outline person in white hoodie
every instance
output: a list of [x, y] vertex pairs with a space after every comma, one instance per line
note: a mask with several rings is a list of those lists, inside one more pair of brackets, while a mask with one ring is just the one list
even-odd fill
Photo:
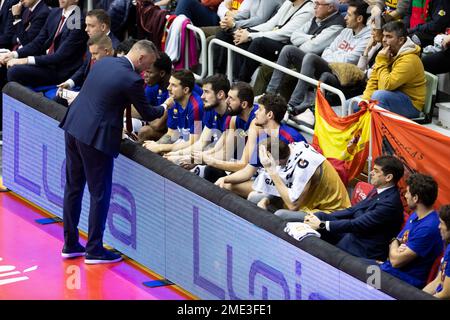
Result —
[[[370, 15], [367, 3], [362, 0], [350, 0], [345, 20], [347, 26], [330, 45], [323, 52], [321, 56], [313, 53], [305, 53], [297, 47], [292, 45], [284, 47], [280, 54], [277, 63], [283, 66], [288, 67], [292, 65], [303, 74], [309, 77], [318, 79], [322, 73], [332, 71], [329, 65], [332, 62], [341, 62], [357, 64], [360, 57], [363, 53], [371, 36], [371, 32], [370, 27], [366, 26], [367, 20]], [[306, 82], [299, 80], [289, 101], [288, 105], [295, 116], [308, 110], [305, 119], [297, 119], [302, 123], [311, 126], [314, 124], [314, 116], [310, 109], [314, 103], [314, 96], [308, 94], [309, 86]], [[276, 71], [273, 75], [269, 87], [279, 91], [279, 84], [275, 82], [281, 78]], [[316, 5], [326, 5], [324, 0], [317, 0]]]
[[[311, 20], [314, 15], [314, 6], [311, 0], [286, 0], [282, 5], [277, 13], [268, 21], [250, 29], [240, 29], [235, 32], [234, 37], [234, 44], [250, 52], [272, 61], [276, 60], [283, 46], [289, 43], [290, 38], [293, 32], [299, 27]], [[237, 54], [234, 62], [236, 67], [235, 70], [240, 69], [237, 77], [240, 81], [250, 82], [254, 71], [259, 67], [259, 62]]]

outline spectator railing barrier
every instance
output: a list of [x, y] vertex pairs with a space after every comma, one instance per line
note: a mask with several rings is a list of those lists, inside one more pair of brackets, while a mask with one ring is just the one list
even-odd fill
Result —
[[[281, 219], [232, 193], [222, 189], [128, 140], [123, 140], [121, 147], [121, 153], [115, 161], [111, 202], [103, 241], [134, 260], [193, 294], [204, 299], [433, 299], [429, 295], [380, 270], [377, 266], [371, 266], [316, 237], [309, 237], [299, 242], [286, 234]], [[15, 193], [52, 214], [62, 217], [63, 196], [65, 181], [65, 152], [64, 133], [58, 126], [66, 111], [64, 107], [14, 82], [9, 82], [3, 90], [3, 184]], [[89, 207], [89, 193], [85, 187], [79, 229], [86, 232]], [[59, 254], [59, 252], [43, 252], [42, 254]]]
[[[207, 73], [207, 55], [206, 53], [208, 48], [207, 47], [206, 37], [203, 31], [199, 28], [191, 24], [186, 24], [186, 28], [194, 32], [198, 35], [200, 43], [201, 49], [200, 55], [199, 62], [201, 66], [201, 73], [199, 74], [194, 73], [194, 76], [196, 80], [201, 80], [206, 77]], [[188, 55], [189, 47], [189, 43], [188, 38], [190, 37], [186, 37], [187, 44], [186, 44], [184, 49], [185, 51], [185, 68], [189, 70], [189, 53]]]
[[[227, 49], [227, 75], [230, 81], [232, 81], [233, 73], [233, 60], [232, 56], [233, 52], [240, 54], [257, 61], [270, 67], [281, 71], [287, 74], [302, 80], [312, 85], [317, 86], [319, 82], [315, 79], [306, 76], [300, 73], [285, 67], [281, 66], [276, 63], [259, 56], [233, 45], [218, 39], [212, 39], [209, 44], [208, 51], [208, 73], [210, 76], [213, 72], [213, 46], [218, 45]], [[345, 115], [345, 103], [346, 99], [344, 93], [340, 90], [327, 84], [321, 83], [321, 90], [327, 90], [339, 96], [341, 103], [341, 115]], [[286, 116], [284, 120], [289, 124], [293, 125], [300, 128], [303, 131], [313, 134], [314, 130], [302, 125], [298, 126], [295, 122], [291, 120]]]

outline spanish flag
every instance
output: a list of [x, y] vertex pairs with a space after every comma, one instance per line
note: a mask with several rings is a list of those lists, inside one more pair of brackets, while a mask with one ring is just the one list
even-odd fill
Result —
[[313, 145], [320, 148], [326, 158], [332, 162], [335, 168], [342, 166], [345, 168], [348, 180], [342, 182], [346, 183], [356, 177], [364, 168], [369, 152], [370, 130], [370, 121], [371, 117], [369, 108], [364, 107], [358, 112], [345, 117], [339, 117], [330, 106], [320, 90], [318, 88], [316, 97], [315, 120], [315, 124], [313, 140]]

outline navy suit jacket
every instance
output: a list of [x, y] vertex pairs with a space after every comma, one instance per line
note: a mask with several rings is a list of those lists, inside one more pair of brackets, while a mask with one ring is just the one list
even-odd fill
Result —
[[42, 0], [41, 0], [31, 13], [30, 12], [29, 8], [23, 8], [21, 15], [22, 18], [20, 22], [13, 24], [14, 20], [11, 14], [10, 27], [10, 32], [12, 35], [12, 39], [11, 41], [13, 45], [17, 44], [17, 37], [19, 40], [21, 45], [24, 46], [31, 42], [35, 38], [36, 38], [44, 26], [50, 12], [50, 10], [46, 3]]
[[[86, 50], [86, 56], [83, 63], [78, 69], [70, 78], [74, 81], [75, 85], [75, 87], [81, 87], [88, 74], [90, 70], [91, 55], [89, 51], [90, 50]], [[109, 36], [112, 42], [113, 49], [116, 49], [120, 42], [113, 34], [114, 33], [110, 32]]]
[[10, 10], [12, 6], [18, 3], [18, 0], [5, 0], [5, 1], [0, 11], [0, 48], [10, 48], [11, 46], [12, 39], [12, 35], [10, 31], [10, 23], [13, 18]]
[[330, 214], [322, 213], [318, 214], [319, 219], [326, 221], [330, 221], [329, 228], [331, 233], [343, 234], [343, 236], [337, 244], [338, 247], [356, 256], [371, 259], [385, 260], [388, 255], [389, 241], [399, 233], [403, 220], [403, 206], [400, 198], [400, 194], [397, 186], [386, 190], [372, 199], [366, 199], [355, 205], [347, 209], [334, 212]]
[[118, 157], [122, 135], [124, 111], [126, 106], [133, 104], [145, 121], [150, 121], [162, 116], [164, 112], [163, 106], [153, 107], [148, 104], [144, 91], [144, 82], [138, 73], [134, 71], [130, 62], [126, 57], [115, 58], [106, 56], [94, 64], [77, 97], [70, 106], [60, 126], [71, 135], [83, 143], [91, 146], [111, 156]]
[[75, 10], [67, 20], [58, 36], [55, 38], [54, 53], [50, 54], [46, 54], [46, 50], [51, 46], [62, 16], [62, 8], [55, 8], [51, 10], [44, 26], [38, 35], [34, 40], [17, 51], [20, 58], [31, 56], [35, 56], [36, 65], [40, 66], [51, 67], [67, 70], [76, 70], [82, 63], [83, 54], [86, 47], [86, 42], [88, 37], [85, 31], [84, 17], [80, 16], [80, 21], [78, 26], [76, 26]]

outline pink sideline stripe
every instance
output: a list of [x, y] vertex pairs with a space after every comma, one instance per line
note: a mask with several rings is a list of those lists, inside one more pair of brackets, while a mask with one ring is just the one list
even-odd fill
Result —
[[[113, 300], [124, 299], [153, 300], [184, 300], [188, 298], [170, 287], [147, 288], [141, 282], [156, 280], [153, 276], [139, 269], [127, 261], [112, 264], [98, 265], [85, 265], [83, 258], [78, 258], [66, 260], [61, 258], [60, 254], [63, 244], [63, 233], [62, 224], [40, 225], [34, 221], [44, 216], [39, 211], [13, 195], [0, 193], [0, 273], [19, 271], [19, 274], [4, 275], [0, 280], [8, 280], [0, 282], [0, 299], [45, 299], [63, 299], [72, 300], [77, 299], [88, 300], [92, 299]], [[85, 241], [81, 239], [83, 246]]]

